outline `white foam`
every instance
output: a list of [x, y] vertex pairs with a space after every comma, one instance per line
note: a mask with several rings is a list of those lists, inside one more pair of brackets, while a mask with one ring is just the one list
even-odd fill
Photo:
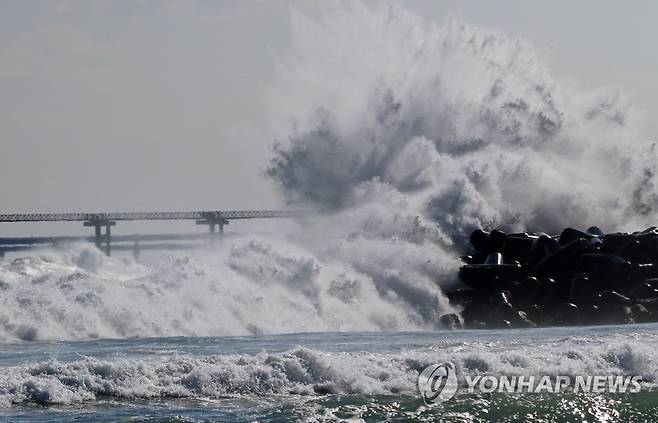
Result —
[[408, 237], [409, 223], [418, 218], [415, 239], [423, 245], [435, 243], [452, 253], [440, 240], [462, 242], [475, 226], [501, 226], [516, 230], [560, 231], [564, 226], [586, 227], [596, 224], [608, 230], [651, 225], [658, 200], [655, 147], [651, 138], [638, 133], [634, 112], [619, 94], [585, 93], [559, 84], [524, 39], [453, 20], [437, 25], [399, 7], [352, 2], [332, 6], [322, 18], [315, 19], [293, 12], [293, 50], [280, 60], [278, 78], [272, 89], [272, 127], [279, 137], [269, 172], [289, 200], [341, 212], [328, 226], [338, 231], [366, 233], [373, 237], [394, 233]]
[[22, 258], [0, 264], [1, 297], [0, 318], [0, 337], [5, 343], [17, 340], [61, 340], [158, 336], [209, 336], [318, 331], [364, 331], [430, 329], [434, 327], [438, 311], [431, 308], [438, 304], [438, 286], [415, 287], [405, 281], [392, 278], [389, 286], [348, 265], [324, 260], [282, 238], [232, 237], [216, 249], [186, 253], [161, 253], [139, 265], [127, 257], [102, 258], [102, 253], [82, 247]]
[[418, 374], [426, 365], [448, 361], [455, 362], [460, 379], [467, 375], [568, 375], [629, 375], [642, 377], [646, 388], [654, 385], [658, 362], [654, 353], [658, 340], [655, 335], [644, 335], [641, 340], [629, 335], [590, 336], [573, 339], [559, 339], [543, 342], [498, 341], [494, 342], [472, 341], [465, 343], [438, 344], [396, 352], [351, 353], [341, 352], [326, 352], [300, 347], [281, 353], [271, 354], [264, 352], [254, 355], [168, 356], [151, 360], [125, 359], [100, 360], [89, 358], [67, 363], [55, 361], [2, 368], [0, 375], [0, 404], [7, 406], [27, 402], [46, 404], [70, 404], [106, 397], [122, 399], [157, 398], [214, 398], [227, 396], [280, 395], [310, 395], [331, 393], [417, 395], [416, 386]]

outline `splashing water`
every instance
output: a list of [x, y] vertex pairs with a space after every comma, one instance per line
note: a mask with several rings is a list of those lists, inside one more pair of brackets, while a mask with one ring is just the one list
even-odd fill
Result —
[[0, 339], [15, 340], [187, 335], [218, 335], [306, 331], [409, 330], [436, 328], [441, 315], [452, 310], [440, 289], [456, 284], [456, 247], [461, 247], [467, 233], [476, 226], [550, 230], [568, 226], [585, 227], [595, 223], [609, 230], [648, 224], [657, 202], [654, 146], [636, 132], [631, 111], [616, 95], [599, 97], [563, 90], [547, 73], [526, 42], [454, 21], [434, 25], [405, 10], [352, 3], [332, 8], [319, 21], [292, 12], [293, 49], [278, 61], [277, 79], [268, 93], [273, 105], [269, 118], [278, 140], [266, 173], [277, 183], [288, 202], [329, 211], [329, 216], [308, 221], [298, 232], [278, 237], [244, 236], [228, 239], [219, 249], [182, 255], [162, 255], [141, 263], [118, 258], [105, 259], [93, 250], [72, 249], [0, 264]]
[[[374, 10], [355, 2], [351, 7], [335, 9], [320, 22], [294, 15], [294, 51], [280, 66], [280, 79], [275, 96], [287, 99], [281, 113], [293, 115], [294, 129], [281, 132], [289, 139], [277, 146], [269, 171], [291, 202], [301, 201], [339, 211], [368, 207], [373, 214], [419, 215], [422, 222], [448, 238], [460, 238], [473, 226], [555, 229], [568, 225], [583, 226], [596, 222], [610, 230], [627, 225], [629, 221], [648, 222], [657, 200], [654, 145], [640, 137], [631, 124], [633, 116], [616, 95], [600, 98], [565, 91], [549, 77], [526, 42], [452, 20], [441, 26], [426, 22], [409, 12], [384, 7]], [[290, 118], [277, 117], [277, 121], [290, 122]]]
[[601, 97], [566, 91], [553, 81], [526, 42], [452, 20], [442, 25], [427, 22], [407, 11], [384, 7], [372, 9], [360, 3], [349, 3], [346, 7], [332, 9], [319, 21], [294, 14], [292, 53], [279, 63], [279, 79], [272, 94], [282, 115], [273, 112], [276, 122], [289, 122], [292, 114], [292, 129], [284, 126], [268, 171], [290, 203], [308, 204], [335, 213], [314, 235], [326, 245], [322, 252], [371, 276], [379, 287], [391, 288], [391, 281], [416, 290], [415, 304], [428, 322], [437, 316], [429, 310], [448, 309], [439, 293], [434, 305], [417, 300], [432, 297], [434, 283], [446, 287], [454, 283], [456, 248], [461, 250], [469, 232], [476, 227], [501, 227], [511, 230], [556, 230], [566, 226], [585, 227], [595, 224], [612, 231], [630, 225], [649, 225], [658, 199], [655, 183], [655, 146], [642, 138], [632, 126], [633, 116], [617, 95]]
[[[75, 248], [18, 259], [0, 265], [0, 293], [2, 300], [0, 311], [0, 341], [108, 338], [123, 338], [153, 336], [178, 336], [235, 335], [290, 332], [410, 330], [429, 325], [411, 303], [382, 295], [371, 279], [343, 266], [322, 263], [316, 258], [287, 243], [271, 238], [246, 237], [232, 240], [231, 244], [216, 249], [173, 255], [163, 253], [138, 264], [127, 258], [104, 258], [99, 251]], [[84, 269], [81, 258], [94, 255], [97, 270]]]

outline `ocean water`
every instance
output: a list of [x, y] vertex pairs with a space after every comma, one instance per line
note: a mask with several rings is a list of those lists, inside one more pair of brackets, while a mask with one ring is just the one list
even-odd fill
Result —
[[[658, 324], [643, 325], [532, 329], [528, 330], [407, 332], [313, 333], [228, 337], [166, 337], [56, 342], [20, 342], [0, 346], [0, 415], [3, 421], [28, 422], [61, 422], [79, 420], [108, 421], [242, 422], [261, 421], [456, 421], [658, 421], [658, 394], [652, 391], [658, 369]], [[429, 364], [451, 360], [463, 375], [631, 375], [643, 377], [642, 391], [634, 394], [575, 394], [567, 392], [546, 394], [466, 393], [462, 389], [449, 401], [429, 408], [424, 405], [416, 385], [419, 372]]]
[[[440, 315], [455, 312], [443, 292], [457, 286], [456, 273], [471, 230], [477, 227], [552, 232], [567, 226], [599, 226], [604, 230], [641, 229], [655, 223], [658, 192], [654, 137], [643, 135], [628, 101], [617, 93], [583, 92], [554, 80], [531, 46], [520, 38], [454, 20], [436, 24], [401, 8], [354, 2], [342, 3], [316, 19], [291, 11], [291, 49], [277, 55], [273, 80], [263, 99], [273, 109], [264, 117], [275, 145], [265, 171], [291, 207], [313, 207], [324, 213], [282, 234], [230, 236], [221, 244], [203, 251], [146, 254], [137, 261], [122, 255], [108, 258], [88, 246], [64, 246], [60, 249], [10, 257], [0, 264], [0, 413], [2, 420], [17, 421], [361, 421], [652, 421], [658, 401], [653, 389], [658, 371], [658, 326], [647, 325], [494, 331], [442, 331]], [[459, 394], [443, 404], [426, 408], [415, 385], [419, 374], [427, 365], [453, 361], [460, 376], [491, 375], [642, 376], [642, 392], [635, 394]]]
[[[441, 301], [426, 301], [442, 291], [423, 290], [405, 278], [393, 283], [340, 267], [324, 256], [316, 256], [284, 236], [241, 235], [229, 238], [215, 248], [185, 252], [153, 252], [137, 261], [127, 255], [107, 256], [85, 245], [8, 257], [0, 265], [0, 421], [152, 421], [156, 422], [257, 421], [641, 421], [657, 420], [658, 396], [653, 392], [658, 372], [658, 324], [489, 331], [446, 331], [434, 319], [438, 314], [417, 312]], [[454, 363], [460, 380], [468, 376], [641, 376], [642, 391], [635, 394], [577, 394], [566, 392], [547, 394], [467, 393], [461, 388], [454, 398], [432, 407], [426, 407], [416, 385], [420, 372], [427, 366], [448, 361]]]

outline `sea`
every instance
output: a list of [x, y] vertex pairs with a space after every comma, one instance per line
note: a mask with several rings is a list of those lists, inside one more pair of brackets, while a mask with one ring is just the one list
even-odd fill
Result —
[[[5, 256], [0, 265], [0, 422], [58, 422], [81, 421], [118, 422], [375, 422], [586, 421], [591, 422], [658, 421], [658, 394], [654, 391], [658, 369], [658, 324], [492, 330], [446, 330], [436, 321], [440, 315], [454, 310], [442, 300], [438, 286], [430, 279], [414, 279], [412, 272], [396, 284], [375, 272], [357, 274], [271, 236], [248, 235], [229, 238], [216, 248], [177, 252], [153, 251], [137, 260], [127, 253], [108, 256], [86, 244]], [[487, 389], [468, 389], [468, 378], [522, 377], [526, 378], [633, 377], [641, 381], [639, 393], [564, 389], [512, 392]], [[425, 368], [449, 362], [458, 381], [454, 396], [431, 402], [417, 381]]]
[[[458, 256], [468, 250], [468, 235], [476, 228], [555, 233], [566, 226], [583, 229], [595, 224], [608, 232], [643, 229], [654, 224], [658, 200], [655, 134], [646, 135], [631, 102], [615, 90], [587, 91], [553, 77], [544, 57], [519, 35], [488, 29], [446, 16], [437, 21], [384, 2], [336, 2], [335, 10], [314, 17], [293, 9], [290, 14], [290, 48], [274, 54], [272, 81], [263, 81], [264, 131], [246, 132], [235, 145], [249, 161], [270, 157], [262, 169], [287, 204], [331, 212], [299, 223], [300, 227], [285, 234], [227, 236], [221, 244], [203, 251], [154, 252], [137, 260], [125, 255], [106, 256], [87, 245], [5, 257], [0, 264], [0, 421], [20, 422], [119, 421], [142, 422], [380, 422], [576, 421], [580, 422], [657, 421], [658, 324], [478, 331], [441, 329], [441, 315], [458, 312], [443, 293], [457, 286]], [[637, 393], [555, 391], [513, 393], [463, 389], [468, 378], [500, 377], [637, 377], [642, 387]], [[418, 387], [419, 376], [427, 367], [448, 363], [460, 383], [453, 397], [433, 403]], [[222, 184], [221, 190], [253, 190], [237, 184]], [[270, 152], [259, 151], [258, 137], [270, 144]], [[258, 202], [258, 190], [243, 195]]]
[[[54, 342], [24, 341], [0, 345], [0, 420], [11, 422], [127, 421], [134, 422], [325, 422], [344, 421], [389, 422], [572, 421], [605, 422], [658, 420], [658, 395], [654, 390], [657, 371], [658, 324], [529, 329], [396, 332], [308, 333], [212, 337], [152, 337]], [[417, 387], [418, 374], [429, 365], [450, 361], [462, 375], [568, 375], [621, 375], [642, 377], [642, 390], [636, 393], [583, 393], [565, 392], [535, 393], [467, 392], [460, 387], [455, 396], [444, 402], [426, 405]]]

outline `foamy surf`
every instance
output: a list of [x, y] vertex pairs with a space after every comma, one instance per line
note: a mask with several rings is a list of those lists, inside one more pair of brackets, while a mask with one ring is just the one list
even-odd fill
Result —
[[[482, 375], [501, 376], [538, 375], [633, 375], [642, 377], [644, 399], [654, 386], [658, 363], [653, 352], [658, 345], [658, 326], [642, 325], [632, 332], [618, 326], [614, 335], [608, 327], [526, 331], [518, 330], [477, 332], [373, 333], [336, 333], [214, 338], [166, 338], [53, 343], [19, 344], [4, 347], [0, 380], [0, 406], [7, 410], [19, 410], [31, 404], [47, 405], [64, 413], [75, 413], [75, 409], [57, 407], [94, 403], [101, 409], [118, 406], [131, 408], [149, 405], [153, 409], [164, 403], [169, 411], [183, 405], [189, 409], [227, 408], [259, 398], [261, 418], [272, 413], [299, 419], [304, 413], [317, 419], [333, 410], [343, 415], [360, 415], [355, 403], [367, 404], [368, 413], [384, 412], [383, 405], [397, 403], [390, 411], [399, 416], [434, 415], [438, 411], [424, 410], [417, 388], [418, 373], [430, 364], [448, 361], [455, 363], [460, 377]], [[472, 416], [477, 414], [479, 401], [495, 403], [505, 400], [494, 395], [475, 397], [459, 393], [445, 408], [467, 406]], [[577, 395], [571, 407], [575, 409], [581, 403], [611, 406], [605, 396]], [[552, 402], [540, 394], [526, 394], [528, 403]], [[569, 398], [569, 392], [561, 394], [555, 398]], [[298, 347], [294, 343], [304, 343], [310, 347]], [[622, 408], [613, 402], [612, 411]]]
[[14, 259], [0, 264], [0, 292], [3, 298], [0, 313], [0, 339], [4, 342], [46, 340], [71, 340], [160, 336], [211, 336], [271, 333], [333, 331], [419, 330], [435, 328], [442, 306], [440, 288], [434, 284], [415, 285], [391, 274], [376, 280], [366, 272], [318, 256], [283, 238], [271, 237], [238, 236], [229, 238], [218, 248], [185, 253], [157, 253], [139, 263], [128, 257], [104, 257], [100, 251], [83, 246]]

